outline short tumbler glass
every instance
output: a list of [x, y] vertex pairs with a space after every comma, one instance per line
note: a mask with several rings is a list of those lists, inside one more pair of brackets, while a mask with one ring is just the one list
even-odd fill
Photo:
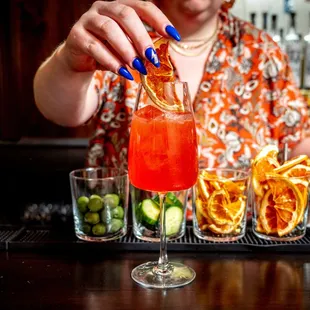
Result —
[[[160, 217], [159, 196], [157, 192], [146, 191], [137, 188], [132, 185], [130, 190], [132, 206], [133, 230], [135, 237], [141, 240], [152, 242], [160, 242], [160, 231], [159, 227]], [[166, 236], [168, 241], [175, 240], [184, 236], [186, 227], [186, 210], [188, 193], [187, 189], [182, 191], [172, 192], [167, 193], [164, 201], [165, 217]]]
[[292, 176], [286, 173], [280, 175], [272, 172], [267, 173], [255, 174], [252, 175], [252, 203], [253, 211], [252, 228], [255, 235], [262, 239], [276, 241], [293, 241], [302, 238], [306, 232], [308, 214], [309, 196], [309, 176], [304, 176], [300, 177]]
[[129, 183], [127, 171], [116, 168], [87, 168], [83, 169], [75, 170], [70, 173], [70, 182], [72, 199], [75, 230], [76, 236], [80, 239], [87, 241], [98, 242], [112, 240], [122, 237], [127, 233], [127, 217], [128, 209]]
[[198, 238], [211, 241], [225, 242], [238, 240], [244, 236], [246, 231], [246, 217], [249, 171], [241, 170], [230, 168], [215, 168], [211, 169], [202, 169], [200, 170], [197, 182], [193, 190], [193, 225], [194, 233]]

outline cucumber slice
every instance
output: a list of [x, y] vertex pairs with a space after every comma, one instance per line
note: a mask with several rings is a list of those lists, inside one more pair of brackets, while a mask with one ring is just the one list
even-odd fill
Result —
[[160, 209], [157, 203], [156, 203], [151, 199], [146, 199], [142, 201], [141, 212], [143, 220], [144, 221], [149, 224], [151, 225], [155, 225], [159, 219]]
[[183, 206], [183, 205], [180, 201], [173, 193], [169, 192], [170, 193], [167, 193], [165, 201], [165, 205], [168, 207], [173, 206], [177, 206], [182, 208]]
[[178, 206], [172, 206], [168, 208], [165, 215], [166, 217], [165, 225], [166, 227], [166, 236], [170, 236], [178, 233], [181, 227], [183, 220], [183, 210]]

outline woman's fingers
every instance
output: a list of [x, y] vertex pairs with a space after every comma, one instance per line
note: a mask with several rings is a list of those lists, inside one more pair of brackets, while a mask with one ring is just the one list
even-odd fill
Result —
[[126, 68], [121, 60], [115, 55], [111, 51], [105, 44], [96, 37], [90, 33], [86, 31], [86, 29], [82, 27], [77, 26], [71, 30], [71, 36], [74, 37], [74, 40], [67, 40], [66, 44], [72, 60], [73, 57], [73, 62], [83, 61], [85, 54], [96, 62], [99, 63], [102, 68], [103, 69], [111, 71], [117, 73], [130, 80], [133, 80], [133, 78], [129, 71]]
[[122, 59], [123, 63], [127, 64], [146, 76], [147, 72], [143, 62], [138, 55], [134, 47], [124, 32], [119, 26], [118, 23], [109, 17], [98, 14], [94, 14], [94, 16], [86, 20], [84, 25], [85, 29], [92, 33], [97, 37], [103, 41], [107, 41], [113, 50], [116, 51], [118, 56]]
[[79, 68], [82, 70], [94, 70], [94, 62], [99, 63], [102, 68], [116, 72], [124, 76], [129, 79], [133, 79], [131, 75], [125, 67], [125, 63], [143, 74], [147, 74], [142, 58], [148, 59], [154, 66], [159, 67], [160, 65], [153, 43], [143, 23], [144, 20], [160, 34], [167, 37], [169, 36], [180, 41], [180, 37], [167, 18], [155, 5], [149, 2], [134, 0], [120, 0], [111, 2], [105, 1], [96, 1], [88, 12], [86, 12], [74, 26], [71, 31], [67, 39], [66, 44], [71, 56], [69, 59], [72, 68]]
[[130, 39], [135, 49], [141, 57], [144, 57], [154, 64], [154, 66], [159, 67], [159, 64], [153, 44], [152, 40], [149, 35], [143, 23], [138, 15], [134, 9], [119, 2], [111, 2], [105, 4], [101, 3], [97, 6], [97, 10], [98, 14], [107, 16], [114, 20], [117, 23]]
[[[182, 40], [181, 39], [180, 35], [176, 29], [172, 25], [168, 18], [164, 14], [157, 6], [150, 2], [145, 1], [127, 0], [119, 0], [118, 2], [123, 4], [129, 6], [135, 10], [135, 11], [140, 17], [145, 22], [161, 35], [165, 37], [170, 37], [178, 41]], [[171, 1], [167, 0], [165, 1]]]

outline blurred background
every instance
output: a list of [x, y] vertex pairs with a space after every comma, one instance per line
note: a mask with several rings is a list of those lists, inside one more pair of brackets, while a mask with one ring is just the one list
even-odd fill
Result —
[[[38, 67], [67, 36], [72, 25], [92, 4], [93, 0], [4, 0], [0, 12], [0, 168], [2, 181], [0, 210], [5, 216], [0, 222], [8, 222], [33, 220], [29, 213], [38, 211], [40, 216], [34, 216], [35, 221], [41, 221], [41, 211], [50, 219], [45, 213], [58, 212], [66, 216], [71, 201], [68, 174], [72, 169], [83, 167], [88, 141], [93, 129], [93, 124], [76, 128], [64, 128], [55, 125], [43, 118], [37, 109], [34, 103], [32, 84], [34, 75]], [[292, 17], [290, 12], [294, 12], [294, 26], [300, 42], [309, 31], [309, 24], [310, 2], [306, 0], [236, 0], [236, 4], [232, 10], [234, 14], [246, 20], [251, 21], [259, 28], [264, 28], [270, 33], [276, 30], [284, 39], [292, 24]], [[271, 22], [276, 14], [276, 26]]]

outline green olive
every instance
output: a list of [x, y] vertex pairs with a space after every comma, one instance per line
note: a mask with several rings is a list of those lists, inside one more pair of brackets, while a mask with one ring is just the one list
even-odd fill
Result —
[[114, 208], [118, 206], [120, 201], [120, 199], [118, 195], [114, 194], [106, 194], [103, 198], [104, 206], [108, 206], [112, 208]]
[[123, 219], [124, 217], [124, 209], [120, 206], [118, 206], [112, 210], [112, 217], [118, 219]]
[[92, 225], [96, 224], [100, 222], [100, 217], [98, 213], [94, 212], [87, 212], [84, 217], [84, 221], [87, 223], [94, 224]]
[[88, 206], [89, 201], [88, 197], [84, 196], [80, 196], [77, 200], [77, 205], [80, 212], [83, 213], [87, 212], [88, 210], [87, 206]]
[[92, 231], [94, 235], [99, 236], [103, 236], [105, 234], [106, 230], [106, 228], [104, 224], [100, 223], [97, 224], [92, 227]]
[[108, 229], [110, 233], [114, 233], [118, 231], [122, 228], [123, 228], [124, 224], [124, 222], [122, 220], [113, 218], [110, 223]]
[[86, 234], [89, 234], [91, 231], [91, 225], [87, 224], [88, 223], [84, 223], [82, 227], [82, 231]]
[[100, 211], [102, 209], [103, 205], [103, 201], [101, 197], [97, 195], [92, 195], [89, 200], [88, 207], [91, 211], [96, 212]]

